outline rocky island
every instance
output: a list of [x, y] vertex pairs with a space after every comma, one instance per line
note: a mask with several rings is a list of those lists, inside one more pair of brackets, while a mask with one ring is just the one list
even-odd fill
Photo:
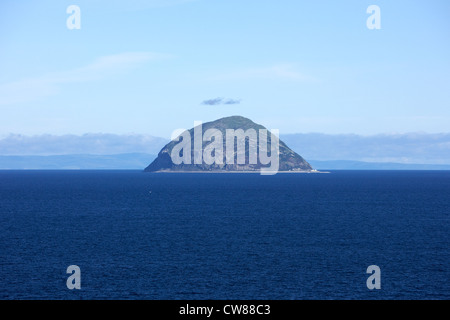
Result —
[[[255, 172], [264, 170], [274, 164], [268, 162], [269, 157], [272, 162], [276, 159], [277, 165], [276, 172], [316, 172], [307, 161], [291, 149], [263, 126], [255, 123], [249, 119], [241, 116], [231, 116], [202, 124], [184, 132], [177, 138], [173, 140], [163, 147], [156, 158], [144, 171], [149, 172]], [[182, 141], [184, 148], [179, 147]], [[239, 138], [243, 141], [240, 145]], [[276, 144], [277, 150], [273, 149]]]

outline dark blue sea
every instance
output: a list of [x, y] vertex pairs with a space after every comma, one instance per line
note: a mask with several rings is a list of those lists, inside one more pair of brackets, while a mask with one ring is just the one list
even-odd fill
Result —
[[[427, 299], [450, 299], [450, 171], [334, 171], [328, 174], [278, 174], [271, 177], [257, 174], [178, 174], [174, 173], [160, 174], [131, 171], [0, 171], [0, 299]], [[68, 265], [78, 265], [81, 271], [81, 289], [69, 290], [66, 285]], [[381, 289], [368, 290], [366, 268], [375, 264], [381, 269]]]

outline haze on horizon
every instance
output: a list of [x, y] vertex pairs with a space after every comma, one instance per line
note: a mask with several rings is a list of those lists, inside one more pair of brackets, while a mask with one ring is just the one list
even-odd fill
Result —
[[[351, 133], [361, 135], [416, 132], [447, 133], [450, 120], [450, 19], [450, 1], [389, 1], [385, 0], [307, 1], [214, 1], [200, 0], [104, 1], [17, 1], [7, 0], [0, 3], [0, 104], [0, 137], [5, 138], [11, 133], [29, 135], [81, 135], [91, 132], [100, 132], [120, 135], [134, 133], [167, 138], [176, 128], [190, 128], [195, 120], [208, 121], [231, 115], [242, 115], [268, 127], [280, 129], [280, 134], [318, 132], [325, 134]], [[368, 30], [366, 8], [373, 3], [381, 7], [381, 30]], [[66, 8], [73, 3], [81, 8], [81, 29], [68, 30]]]
[[[450, 165], [450, 133], [442, 134], [413, 133], [407, 134], [385, 134], [366, 136], [350, 134], [342, 135], [333, 135], [314, 133], [307, 134], [294, 134], [280, 135], [281, 140], [285, 142], [288, 146], [308, 160], [348, 160], [385, 163], [390, 162], [408, 164], [433, 164]], [[169, 139], [154, 137], [149, 135], [129, 134], [124, 135], [108, 134], [58, 135], [47, 135], [34, 136], [10, 135], [0, 140], [0, 167], [2, 167], [2, 157], [19, 156], [49, 156], [72, 155], [109, 155], [132, 154], [144, 154], [156, 156]]]

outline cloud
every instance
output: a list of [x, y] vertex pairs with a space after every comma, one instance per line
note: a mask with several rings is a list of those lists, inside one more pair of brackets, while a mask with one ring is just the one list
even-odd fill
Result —
[[201, 103], [204, 105], [212, 105], [210, 106], [219, 105], [223, 105], [223, 104], [227, 105], [240, 104], [241, 100], [231, 99], [226, 99], [218, 97], [218, 98], [211, 99], [205, 100]]
[[242, 100], [227, 99], [229, 100], [225, 100], [224, 103], [224, 104], [229, 105], [236, 104], [240, 104], [240, 101]]
[[128, 52], [119, 54], [100, 57], [90, 64], [83, 67], [71, 70], [63, 73], [52, 75], [50, 76], [52, 80], [58, 83], [71, 82], [77, 82], [97, 80], [105, 78], [112, 75], [128, 71], [137, 67], [151, 60], [160, 59], [166, 57], [165, 55], [148, 52]]
[[204, 100], [202, 103], [202, 104], [207, 105], [218, 105], [222, 103], [223, 99], [224, 98], [215, 98], [213, 99]]
[[77, 154], [95, 154], [99, 155], [131, 153], [142, 153], [157, 154], [160, 150], [169, 140], [148, 135], [136, 134], [121, 135], [113, 134], [90, 133], [82, 135], [52, 135], [48, 134], [31, 136], [27, 136], [15, 134], [11, 134], [0, 140], [0, 155], [54, 155]]
[[[337, 135], [314, 133], [303, 134], [291, 134], [281, 135], [280, 138], [292, 149], [308, 160], [350, 160], [374, 162], [418, 163], [429, 164], [445, 164], [450, 165], [450, 133], [432, 134], [423, 133], [383, 134], [367, 136], [352, 134], [341, 134]], [[52, 135], [48, 134], [31, 136], [12, 134], [0, 139], [0, 155], [52, 155], [85, 154], [107, 155], [112, 154], [137, 153], [157, 154], [164, 145], [169, 141], [165, 139], [141, 134], [110, 134], [91, 133], [82, 135]]]
[[0, 105], [4, 105], [32, 101], [49, 96], [54, 95], [58, 93], [62, 85], [71, 83], [97, 81], [115, 76], [115, 75], [130, 71], [149, 61], [168, 57], [168, 55], [148, 52], [127, 52], [118, 54], [100, 57], [93, 62], [85, 66], [65, 71], [64, 72], [50, 73], [34, 78], [28, 78], [13, 82], [0, 84]]
[[419, 163], [428, 164], [450, 164], [450, 133], [431, 134], [423, 133], [383, 134], [365, 136], [353, 134], [341, 134], [335, 135], [315, 133], [293, 134], [282, 135], [281, 138], [288, 146], [308, 160], [351, 160], [373, 162]]

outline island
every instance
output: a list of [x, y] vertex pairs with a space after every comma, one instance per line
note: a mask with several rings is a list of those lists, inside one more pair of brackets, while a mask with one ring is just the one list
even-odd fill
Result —
[[241, 116], [230, 116], [213, 121], [197, 125], [190, 129], [183, 132], [162, 148], [157, 157], [144, 171], [149, 172], [261, 172], [265, 170], [280, 172], [316, 172], [304, 158], [292, 150], [273, 133], [261, 125]]

